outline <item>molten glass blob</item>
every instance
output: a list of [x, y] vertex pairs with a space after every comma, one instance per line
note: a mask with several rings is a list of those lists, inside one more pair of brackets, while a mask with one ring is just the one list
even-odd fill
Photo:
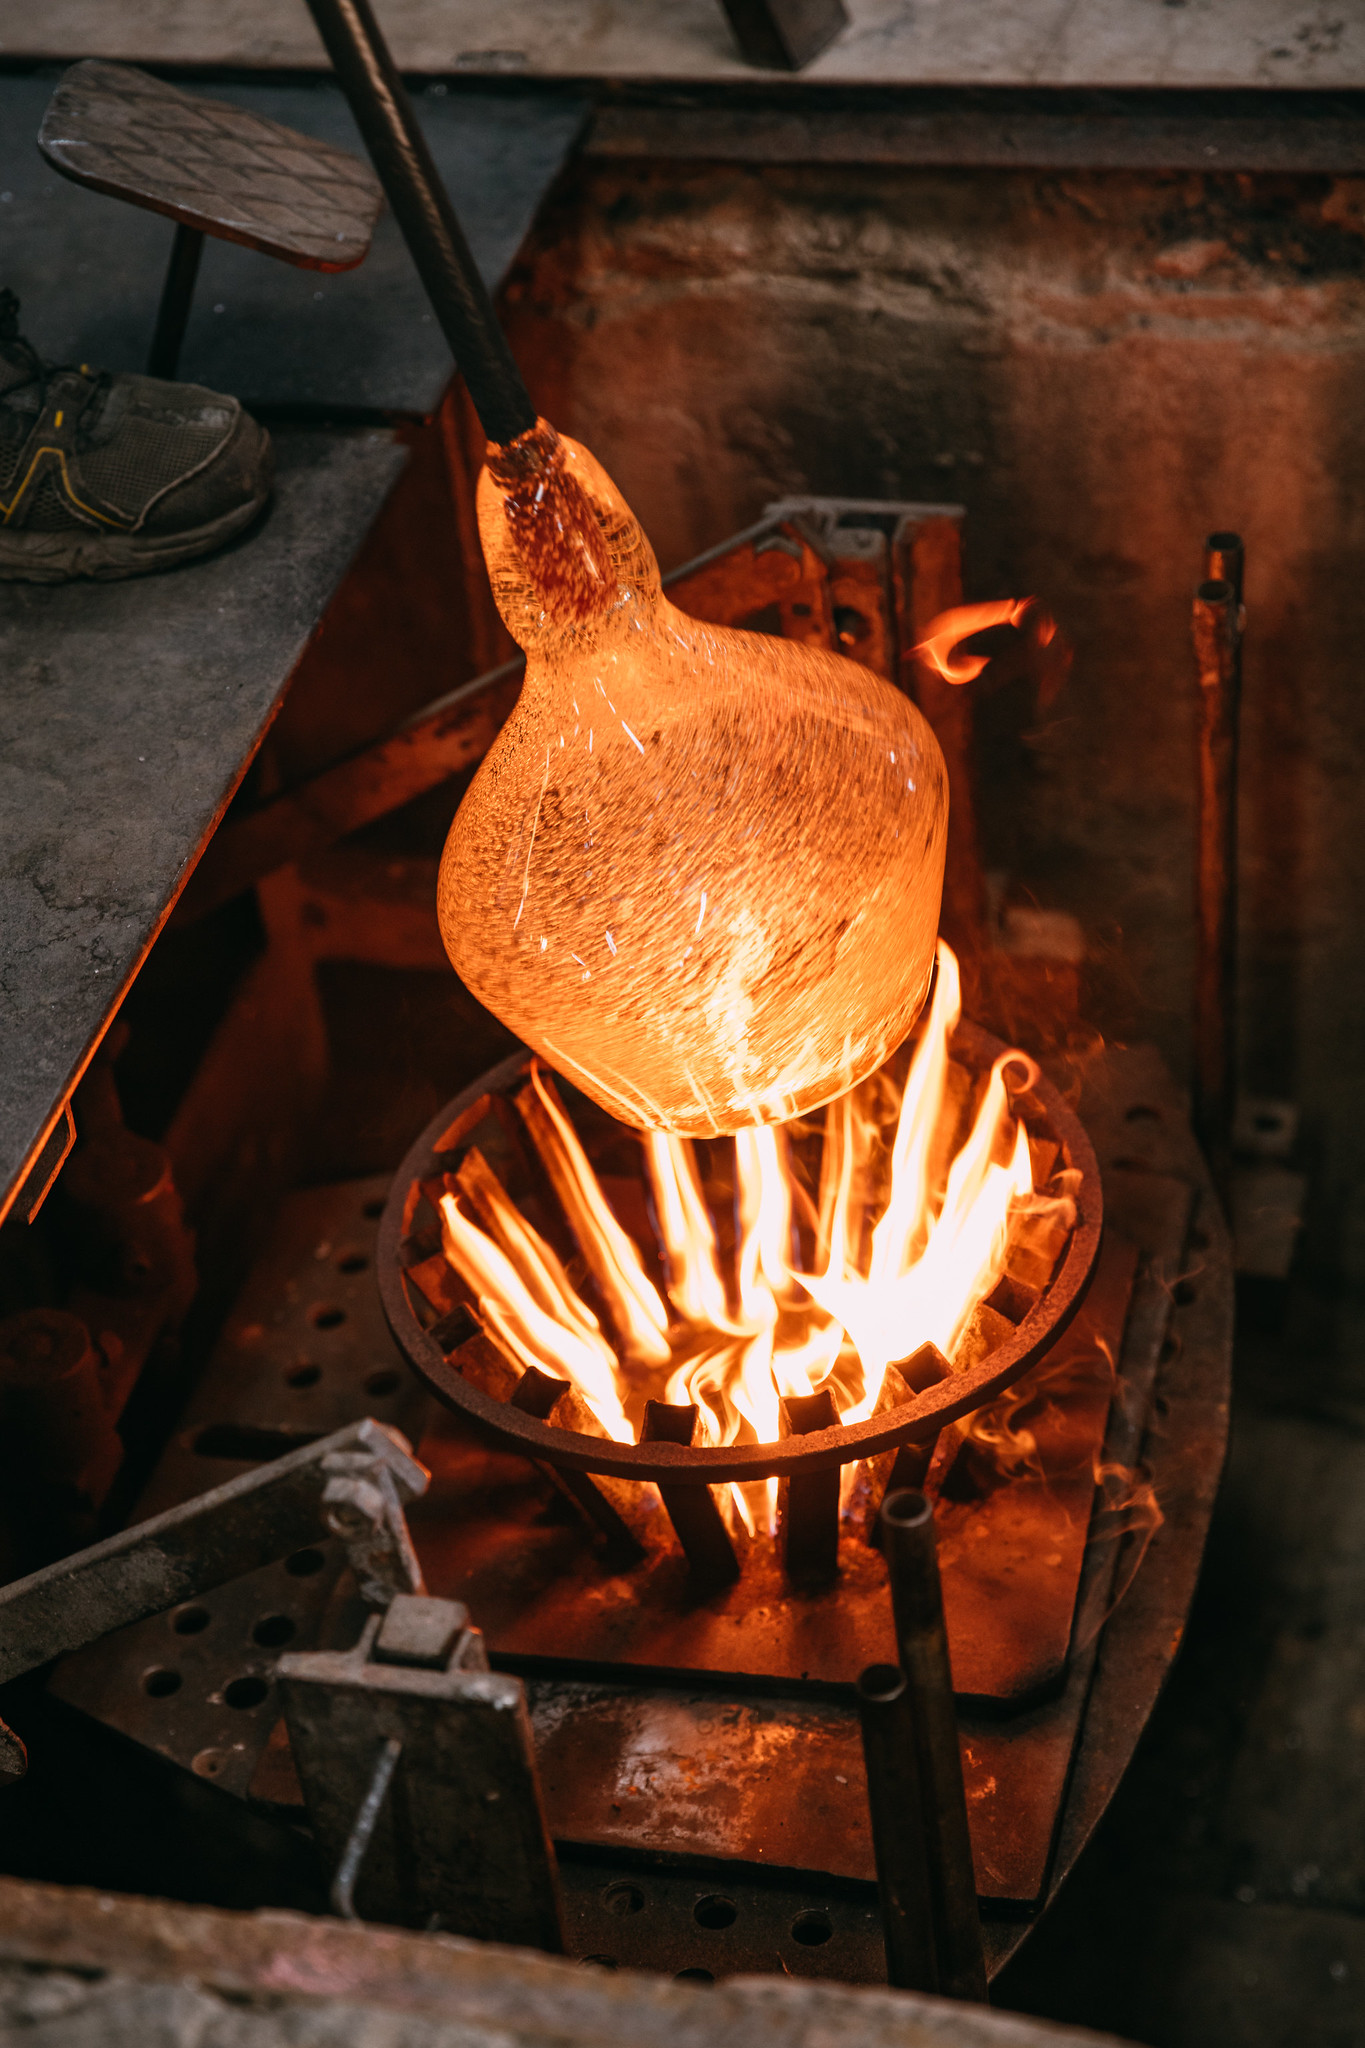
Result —
[[478, 491], [479, 525], [496, 603], [527, 658], [526, 680], [514, 713], [482, 764], [451, 827], [441, 866], [437, 904], [445, 946], [460, 977], [494, 1014], [602, 1106], [632, 1126], [703, 1137], [786, 1120], [834, 1098], [874, 1071], [914, 1024], [931, 978], [943, 875], [947, 804], [945, 765], [929, 726], [910, 700], [861, 665], [816, 648], [694, 621], [665, 600], [651, 546], [614, 485], [587, 451], [545, 424], [489, 457]]

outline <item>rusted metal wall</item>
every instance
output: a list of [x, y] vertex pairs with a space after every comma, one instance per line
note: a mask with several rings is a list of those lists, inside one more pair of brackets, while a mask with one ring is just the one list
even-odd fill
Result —
[[962, 500], [968, 508], [968, 596], [1039, 592], [1074, 636], [1078, 659], [1065, 695], [1041, 724], [1008, 693], [981, 709], [979, 731], [987, 860], [1019, 891], [1083, 919], [1091, 950], [1089, 1011], [1110, 1037], [1156, 1037], [1177, 1072], [1187, 1072], [1192, 951], [1193, 679], [1189, 617], [1206, 528], [1240, 527], [1248, 548], [1242, 887], [1244, 1085], [1300, 1099], [1320, 1158], [1317, 1257], [1331, 1259], [1333, 1222], [1365, 1172], [1365, 954], [1356, 933], [1365, 867], [1365, 701], [1357, 681], [1365, 613], [1365, 285], [1365, 180], [620, 162], [585, 157], [547, 210], [507, 297], [514, 344], [542, 408], [605, 460], [646, 522], [665, 568], [745, 524], [771, 496], [800, 491]]

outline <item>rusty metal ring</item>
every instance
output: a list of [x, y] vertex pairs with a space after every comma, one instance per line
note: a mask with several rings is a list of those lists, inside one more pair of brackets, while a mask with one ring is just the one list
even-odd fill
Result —
[[[388, 1324], [405, 1357], [441, 1403], [524, 1455], [564, 1468], [640, 1481], [712, 1484], [782, 1477], [835, 1467], [935, 1435], [945, 1424], [988, 1403], [1023, 1374], [1064, 1330], [1079, 1309], [1095, 1266], [1102, 1226], [1101, 1180], [1095, 1154], [1082, 1124], [1052, 1085], [1040, 1076], [1029, 1093], [1070, 1168], [1078, 1169], [1077, 1220], [1052, 1282], [1010, 1337], [969, 1370], [938, 1383], [911, 1401], [863, 1421], [770, 1443], [691, 1448], [663, 1442], [628, 1444], [600, 1439], [538, 1421], [472, 1386], [450, 1363], [414, 1313], [404, 1282], [400, 1254], [406, 1202], [413, 1184], [439, 1171], [433, 1156], [438, 1141], [459, 1115], [483, 1095], [507, 1093], [527, 1070], [531, 1055], [523, 1050], [488, 1072], [444, 1107], [411, 1147], [393, 1181], [378, 1234], [378, 1278]], [[1008, 1048], [980, 1027], [963, 1022], [954, 1034], [953, 1045], [980, 1072]]]

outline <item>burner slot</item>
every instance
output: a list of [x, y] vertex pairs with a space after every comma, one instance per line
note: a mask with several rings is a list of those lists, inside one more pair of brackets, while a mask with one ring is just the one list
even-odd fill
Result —
[[[718, 1505], [714, 1488], [700, 1484], [672, 1485], [660, 1484], [661, 1497], [695, 1577], [715, 1585], [731, 1583], [739, 1577], [740, 1568], [734, 1545]], [[646, 1403], [640, 1442], [675, 1443], [690, 1448], [696, 1440], [700, 1412], [695, 1404], [674, 1405], [652, 1399]]]
[[[833, 1578], [838, 1570], [840, 1468], [836, 1464], [828, 1469], [796, 1472], [786, 1484], [782, 1509], [782, 1545], [787, 1575], [796, 1583], [819, 1583]], [[782, 1437], [802, 1436], [839, 1426], [839, 1414], [831, 1393], [826, 1386], [807, 1396], [788, 1396], [779, 1403]]]

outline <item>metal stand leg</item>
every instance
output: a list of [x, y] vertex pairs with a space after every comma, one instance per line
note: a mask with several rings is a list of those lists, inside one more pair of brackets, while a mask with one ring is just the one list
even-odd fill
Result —
[[898, 1988], [934, 1994], [940, 1989], [931, 1882], [928, 1863], [926, 1816], [920, 1780], [908, 1681], [897, 1665], [872, 1665], [861, 1674], [857, 1689], [889, 1983]]
[[172, 380], [176, 374], [204, 245], [204, 233], [177, 223], [147, 363], [147, 375]]
[[[793, 1477], [786, 1485], [782, 1538], [786, 1575], [798, 1584], [816, 1584], [834, 1579], [838, 1569], [840, 1467], [834, 1467]], [[780, 1436], [805, 1435], [837, 1426], [840, 1417], [827, 1386], [808, 1396], [787, 1396], [779, 1401]]]
[[[711, 1487], [699, 1485], [660, 1486], [665, 1507], [692, 1570], [704, 1583], [727, 1584], [738, 1578], [740, 1569], [735, 1549]], [[691, 1447], [697, 1434], [698, 1410], [694, 1404], [673, 1405], [651, 1400], [646, 1403], [641, 1442], [672, 1442]]]
[[1225, 1184], [1236, 1088], [1235, 1000], [1236, 996], [1237, 834], [1237, 765], [1240, 710], [1243, 548], [1236, 533], [1214, 533], [1206, 544], [1206, 578], [1199, 586], [1193, 605], [1193, 630], [1199, 681], [1197, 940], [1195, 991], [1194, 1123], [1217, 1182]]
[[944, 1623], [932, 1508], [922, 1493], [906, 1490], [888, 1496], [881, 1507], [882, 1547], [888, 1563], [900, 1664], [905, 1674], [923, 1808], [941, 1994], [984, 2003], [987, 1985], [950, 1666]]

